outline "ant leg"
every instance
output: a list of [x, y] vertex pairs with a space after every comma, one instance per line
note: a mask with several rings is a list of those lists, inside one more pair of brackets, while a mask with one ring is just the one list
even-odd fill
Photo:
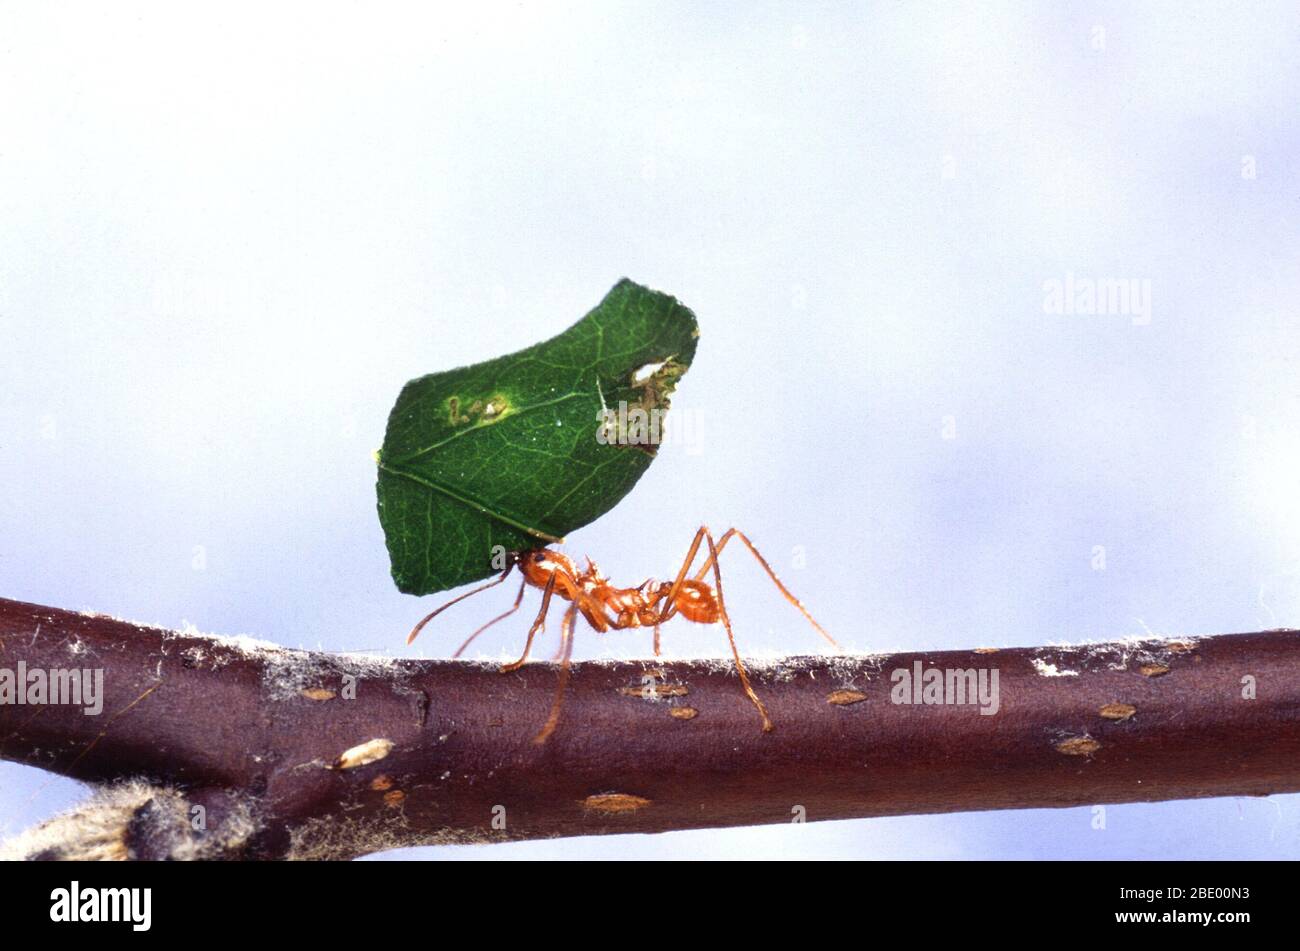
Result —
[[[732, 537], [740, 533], [734, 527], [727, 530], [716, 543], [716, 554], [720, 555]], [[706, 558], [704, 564], [695, 575], [693, 580], [701, 581], [712, 566], [714, 559], [713, 554]]]
[[772, 732], [773, 725], [765, 707], [753, 689], [748, 677], [747, 671], [740, 657], [723, 597], [723, 590], [717, 556], [718, 551], [711, 533], [704, 528], [709, 547], [714, 576], [715, 588], [718, 604], [719, 612], [724, 623], [739, 676], [745, 692], [760, 713], [763, 721], [762, 732]]
[[452, 656], [454, 660], [459, 657], [479, 635], [492, 626], [516, 612], [521, 606], [526, 587], [526, 579], [523, 578], [516, 598], [511, 608], [484, 624], [466, 639]]
[[804, 606], [780, 580], [768, 562], [746, 535], [733, 527], [722, 536], [717, 545], [715, 554], [711, 554], [695, 577], [695, 580], [701, 580], [713, 561], [722, 551], [731, 537], [736, 536], [743, 542], [764, 569], [772, 581], [778, 588], [789, 603], [796, 607], [825, 640], [838, 650], [843, 649], [826, 630], [815, 620]]
[[544, 744], [557, 727], [559, 721], [562, 703], [569, 678], [574, 637], [574, 629], [578, 606], [576, 602], [569, 607], [564, 616], [561, 634], [563, 644], [561, 665], [555, 698], [548, 718], [542, 729], [532, 741], [538, 745]]
[[[575, 599], [575, 603], [579, 611], [597, 633], [605, 633], [612, 627], [616, 626], [609, 618], [602, 603], [581, 591], [577, 591]], [[562, 657], [564, 650], [564, 643], [562, 638], [561, 642], [552, 658], [552, 662], [558, 662]], [[575, 615], [575, 625], [578, 620]]]
[[668, 620], [676, 613], [676, 596], [681, 585], [685, 579], [697, 555], [701, 542], [709, 532], [707, 526], [701, 526], [696, 533], [686, 556], [673, 583], [666, 596], [666, 602], [668, 606], [659, 617], [655, 630], [655, 654], [659, 654], [659, 625]]
[[552, 596], [554, 592], [557, 573], [553, 571], [544, 590], [542, 602], [539, 612], [528, 633], [524, 650], [522, 655], [517, 661], [501, 666], [500, 672], [509, 673], [518, 669], [527, 661], [535, 635], [544, 628], [545, 619], [549, 609]]
[[411, 644], [424, 627], [438, 615], [448, 608], [476, 594], [502, 583], [510, 573], [515, 565], [508, 565], [504, 572], [496, 579], [457, 597], [436, 609], [419, 622], [408, 635], [407, 644]]

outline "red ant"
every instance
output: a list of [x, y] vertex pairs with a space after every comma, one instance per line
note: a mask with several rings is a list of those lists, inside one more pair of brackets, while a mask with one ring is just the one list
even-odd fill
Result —
[[[733, 536], [742, 540], [784, 596], [834, 648], [839, 646], [777, 577], [773, 569], [748, 538], [733, 527], [716, 542], [706, 525], [699, 528], [673, 583], [648, 580], [636, 588], [619, 588], [610, 584], [590, 558], [581, 572], [566, 555], [546, 548], [513, 553], [500, 577], [459, 596], [433, 611], [416, 625], [406, 640], [409, 645], [435, 616], [458, 602], [504, 582], [514, 568], [519, 567], [523, 579], [512, 607], [474, 631], [452, 657], [459, 657], [480, 633], [519, 610], [527, 585], [543, 589], [541, 608], [528, 632], [522, 657], [499, 668], [504, 674], [518, 670], [527, 660], [536, 634], [543, 630], [553, 595], [571, 603], [564, 614], [561, 635], [559, 683], [548, 720], [533, 741], [544, 744], [556, 727], [569, 674], [576, 614], [580, 613], [597, 632], [654, 626], [654, 654], [660, 655], [660, 626], [678, 613], [695, 623], [710, 624], [723, 620], [743, 689], [762, 717], [764, 733], [774, 729], [766, 708], [753, 689], [735, 641], [731, 623], [724, 604], [718, 556]], [[703, 542], [707, 540], [709, 557], [693, 578], [687, 577]], [[701, 579], [712, 567], [714, 580], [712, 587]]]

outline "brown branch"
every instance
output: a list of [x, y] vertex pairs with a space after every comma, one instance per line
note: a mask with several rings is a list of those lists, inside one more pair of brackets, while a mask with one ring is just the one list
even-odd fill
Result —
[[[552, 703], [557, 671], [535, 663], [507, 676], [479, 663], [389, 660], [319, 653], [169, 631], [0, 599], [0, 669], [104, 668], [104, 710], [96, 717], [68, 705], [0, 706], [0, 755], [84, 780], [144, 779], [146, 783], [117, 787], [77, 815], [19, 843], [21, 854], [139, 857], [346, 857], [406, 845], [669, 830], [905, 814], [1280, 793], [1300, 790], [1300, 634], [1288, 631], [1066, 647], [798, 658], [752, 664], [751, 675], [776, 724], [766, 735], [729, 664], [721, 661], [583, 663], [574, 667], [558, 731], [541, 747], [531, 742]], [[1000, 709], [984, 716], [975, 705], [892, 703], [892, 674], [928, 668], [997, 670]], [[193, 830], [196, 804], [205, 808], [203, 829]]]

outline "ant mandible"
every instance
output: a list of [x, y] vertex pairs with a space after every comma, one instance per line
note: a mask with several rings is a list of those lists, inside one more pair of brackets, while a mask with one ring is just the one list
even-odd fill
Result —
[[[718, 556], [733, 537], [740, 538], [780, 591], [833, 647], [840, 647], [779, 579], [767, 561], [745, 534], [732, 527], [716, 541], [707, 526], [700, 526], [674, 581], [658, 583], [651, 579], [637, 587], [621, 588], [611, 585], [590, 558], [581, 572], [566, 555], [546, 548], [512, 553], [503, 574], [435, 609], [415, 626], [406, 640], [409, 645], [429, 622], [452, 605], [504, 582], [517, 566], [523, 578], [513, 606], [474, 631], [452, 657], [459, 657], [480, 633], [519, 610], [527, 585], [543, 590], [541, 607], [528, 632], [522, 657], [499, 668], [504, 674], [517, 670], [527, 661], [535, 636], [543, 630], [553, 595], [569, 602], [561, 627], [561, 666], [556, 695], [547, 721], [533, 741], [542, 745], [556, 729], [569, 674], [575, 624], [579, 612], [597, 632], [654, 626], [654, 655], [660, 655], [660, 625], [678, 614], [695, 623], [710, 624], [723, 621], [743, 690], [760, 714], [764, 733], [774, 729], [766, 708], [753, 689], [738, 650], [723, 597]], [[693, 577], [688, 577], [703, 542], [707, 542], [709, 557]], [[711, 567], [714, 586], [702, 580]]]

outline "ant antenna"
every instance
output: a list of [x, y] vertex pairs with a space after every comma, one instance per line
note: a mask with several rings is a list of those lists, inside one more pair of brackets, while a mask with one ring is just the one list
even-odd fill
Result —
[[515, 613], [520, 608], [527, 584], [526, 579], [523, 579], [512, 607], [481, 626], [465, 640], [453, 655], [453, 659], [459, 658], [475, 639], [489, 628]]
[[413, 628], [407, 639], [407, 645], [411, 644], [426, 625], [442, 612], [454, 605], [474, 595], [504, 582], [515, 566], [514, 560], [510, 562], [502, 574], [497, 578], [449, 601], [430, 613]]

